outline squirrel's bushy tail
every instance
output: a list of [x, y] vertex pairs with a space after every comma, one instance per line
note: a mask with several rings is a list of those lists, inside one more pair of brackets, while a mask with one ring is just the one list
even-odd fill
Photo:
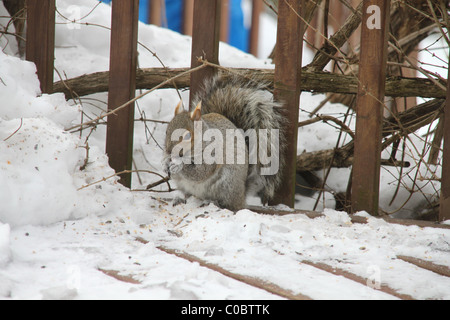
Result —
[[[279, 133], [279, 139], [274, 141], [269, 138], [267, 146], [267, 153], [271, 158], [276, 157], [279, 165], [276, 174], [261, 175], [261, 168], [264, 167], [258, 159], [257, 165], [250, 163], [247, 181], [247, 186], [252, 191], [258, 193], [264, 203], [273, 197], [275, 189], [279, 185], [281, 177], [281, 172], [284, 166], [283, 157], [280, 156], [285, 148], [285, 136], [283, 130], [285, 121], [279, 109], [283, 104], [273, 100], [273, 95], [267, 91], [267, 84], [254, 79], [250, 76], [244, 75], [228, 75], [222, 78], [217, 76], [205, 82], [202, 90], [197, 94], [192, 103], [196, 106], [201, 100], [202, 104], [202, 113], [217, 113], [224, 116], [234, 123], [237, 127], [246, 131], [249, 129], [256, 129], [258, 136], [261, 129], [268, 129], [269, 135], [275, 128]], [[270, 154], [272, 149], [277, 151], [275, 155]], [[271, 145], [271, 143], [277, 144], [277, 146]]]

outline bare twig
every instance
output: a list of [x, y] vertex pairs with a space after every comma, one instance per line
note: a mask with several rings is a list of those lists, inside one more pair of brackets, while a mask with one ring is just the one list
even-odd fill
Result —
[[335, 123], [339, 126], [340, 126], [343, 131], [347, 133], [354, 139], [355, 135], [351, 129], [343, 122], [336, 118], [328, 115], [317, 115], [316, 117], [308, 120], [303, 121], [298, 123], [298, 127], [302, 127], [308, 125], [321, 121], [325, 122], [326, 123], [327, 121], [331, 121]]
[[[148, 170], [123, 170], [125, 171], [118, 172], [111, 175], [107, 177], [105, 177], [100, 180], [98, 180], [83, 186], [77, 189], [77, 191], [87, 188], [94, 185], [105, 181], [112, 178], [119, 176], [123, 174], [130, 173], [134, 173], [138, 172], [149, 173], [162, 177], [164, 177], [162, 175], [156, 172]], [[168, 180], [163, 181], [167, 183], [168, 183]], [[170, 184], [169, 187], [170, 189]]]
[[20, 124], [19, 126], [13, 133], [3, 140], [4, 141], [6, 141], [16, 134], [21, 128], [23, 124], [23, 118], [20, 119]]
[[132, 99], [118, 107], [92, 120], [69, 128], [65, 131], [69, 131], [96, 123], [100, 120], [108, 116], [117, 114], [116, 112], [127, 107], [134, 102], [152, 92], [160, 88], [178, 78], [186, 75], [201, 69], [207, 66], [205, 63], [199, 66], [188, 70], [170, 78], [149, 90], [138, 96]]

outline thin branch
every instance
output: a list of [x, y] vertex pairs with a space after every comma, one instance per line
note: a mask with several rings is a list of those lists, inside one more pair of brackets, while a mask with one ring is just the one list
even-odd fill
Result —
[[[438, 87], [442, 90], [446, 91], [446, 87], [437, 80], [429, 75], [430, 74], [426, 70], [421, 67], [418, 67], [415, 69], [424, 75]], [[405, 60], [409, 63], [410, 66], [414, 68], [415, 66], [414, 62], [400, 49], [395, 45], [392, 42], [388, 41], [388, 45], [392, 48], [398, 53], [403, 55]], [[395, 39], [395, 37], [391, 34], [391, 38]]]
[[104, 118], [111, 115], [116, 115], [116, 112], [127, 107], [134, 102], [152, 92], [170, 83], [174, 80], [201, 69], [207, 66], [206, 63], [199, 66], [188, 70], [170, 78], [142, 94], [132, 99], [127, 102], [103, 115], [96, 118], [92, 120], [66, 129], [66, 131], [70, 131], [79, 128], [95, 123]]
[[308, 120], [303, 121], [298, 123], [298, 127], [302, 127], [308, 125], [321, 121], [325, 122], [326, 123], [327, 121], [331, 121], [335, 123], [342, 128], [343, 131], [347, 133], [354, 139], [355, 135], [351, 129], [343, 122], [336, 118], [328, 115], [317, 115], [316, 117]]
[[[128, 173], [133, 173], [140, 172], [149, 173], [157, 175], [161, 177], [163, 177], [162, 175], [156, 172], [148, 170], [123, 170], [125, 171], [118, 172], [111, 175], [107, 177], [105, 177], [100, 180], [98, 180], [83, 186], [77, 189], [77, 191], [84, 189], [99, 183], [104, 182], [107, 180], [120, 175]], [[167, 180], [168, 181], [163, 181], [165, 182], [169, 181]], [[169, 187], [170, 189], [170, 184]]]
[[20, 124], [18, 128], [9, 136], [2, 141], [6, 141], [16, 134], [22, 127], [23, 123], [23, 118], [20, 119]]
[[[344, 44], [361, 23], [362, 15], [362, 6], [363, 2], [362, 0], [352, 15], [348, 17], [344, 24], [330, 39], [326, 38], [323, 46], [318, 51], [310, 64], [306, 66], [306, 69], [312, 71], [319, 71], [323, 69], [337, 52], [341, 52], [339, 48], [343, 46]], [[346, 63], [350, 64], [350, 61], [343, 59]]]

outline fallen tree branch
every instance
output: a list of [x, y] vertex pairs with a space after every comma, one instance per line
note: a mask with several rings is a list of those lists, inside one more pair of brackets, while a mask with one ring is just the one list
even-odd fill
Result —
[[363, 2], [362, 0], [356, 9], [347, 19], [344, 24], [335, 34], [325, 41], [325, 44], [318, 51], [314, 57], [312, 61], [306, 68], [310, 71], [319, 71], [323, 69], [338, 51], [348, 40], [355, 30], [357, 29], [361, 22], [362, 16], [362, 6]]
[[353, 139], [355, 138], [355, 134], [353, 132], [345, 123], [334, 117], [326, 115], [317, 115], [316, 117], [308, 120], [303, 121], [298, 123], [298, 127], [302, 127], [308, 125], [321, 121], [325, 122], [330, 121], [331, 121], [340, 126], [344, 132], [348, 133]]
[[[358, 86], [358, 79], [354, 76], [318, 71], [314, 72], [303, 70], [301, 80], [301, 90], [317, 93], [327, 93], [356, 94]], [[186, 88], [190, 86], [190, 68], [184, 68], [169, 69], [165, 68], [148, 68], [146, 69], [138, 69], [136, 76], [136, 89], [170, 88]], [[446, 92], [434, 84], [431, 80], [419, 78], [389, 77], [386, 81], [386, 96], [399, 97], [403, 97], [416, 96], [430, 98], [445, 98]], [[54, 83], [54, 92], [61, 92], [66, 95], [66, 99], [70, 99], [74, 91], [79, 96], [81, 96], [108, 91], [109, 71], [104, 71], [85, 75], [70, 79], [65, 80], [64, 83], [60, 81]], [[274, 70], [270, 69], [238, 69], [228, 68], [244, 74], [251, 74], [253, 79], [266, 82], [273, 86]], [[219, 69], [219, 73], [226, 77], [228, 72]], [[168, 72], [172, 77], [168, 77]]]
[[343, 168], [350, 167], [353, 163], [353, 142], [352, 142], [338, 149], [330, 149], [311, 152], [305, 152], [297, 156], [296, 169], [297, 172], [310, 171], [315, 171], [330, 167], [339, 168]]
[[[171, 85], [173, 88], [173, 84], [176, 79], [188, 76], [191, 73], [206, 67], [205, 63], [194, 68], [186, 69], [186, 70], [171, 77], [165, 77], [165, 80], [153, 86], [147, 91], [132, 99], [110, 111], [92, 120], [82, 124], [74, 126], [65, 130], [68, 131], [79, 128], [82, 128], [98, 122], [100, 120], [108, 116], [113, 115], [117, 115], [117, 111], [126, 108], [131, 104], [141, 98], [155, 90], [162, 88], [166, 85]], [[71, 86], [66, 83], [69, 81], [64, 81], [63, 87]], [[165, 68], [159, 70], [163, 70], [167, 75], [167, 69]], [[70, 95], [74, 91], [71, 87], [72, 91], [71, 89]], [[107, 72], [107, 73], [109, 77], [109, 72]]]
[[[382, 133], [383, 137], [392, 136], [383, 143], [382, 148], [383, 150], [400, 138], [416, 131], [420, 128], [430, 123], [436, 119], [435, 113], [440, 111], [443, 106], [444, 100], [439, 99], [435, 99], [414, 107], [396, 116], [392, 116], [384, 120]], [[297, 156], [297, 163], [296, 168], [297, 172], [312, 171], [321, 170], [330, 166], [337, 168], [341, 168], [350, 167], [353, 163], [353, 141], [340, 148], [336, 149], [330, 149], [303, 153]], [[382, 161], [382, 165], [389, 165], [389, 160]], [[407, 165], [406, 162], [401, 165]]]

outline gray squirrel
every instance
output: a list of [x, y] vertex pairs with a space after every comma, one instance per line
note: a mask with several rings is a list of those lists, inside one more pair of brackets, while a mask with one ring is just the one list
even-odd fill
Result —
[[193, 195], [202, 200], [212, 202], [221, 207], [236, 211], [246, 207], [246, 195], [258, 195], [264, 204], [273, 197], [275, 190], [279, 184], [284, 162], [280, 155], [285, 147], [283, 129], [284, 119], [280, 112], [281, 103], [274, 101], [272, 96], [266, 89], [266, 85], [243, 75], [232, 75], [224, 77], [216, 76], [204, 82], [203, 88], [194, 98], [192, 102], [195, 109], [191, 112], [184, 110], [181, 100], [176, 108], [174, 117], [167, 126], [163, 163], [164, 169], [186, 197]]

